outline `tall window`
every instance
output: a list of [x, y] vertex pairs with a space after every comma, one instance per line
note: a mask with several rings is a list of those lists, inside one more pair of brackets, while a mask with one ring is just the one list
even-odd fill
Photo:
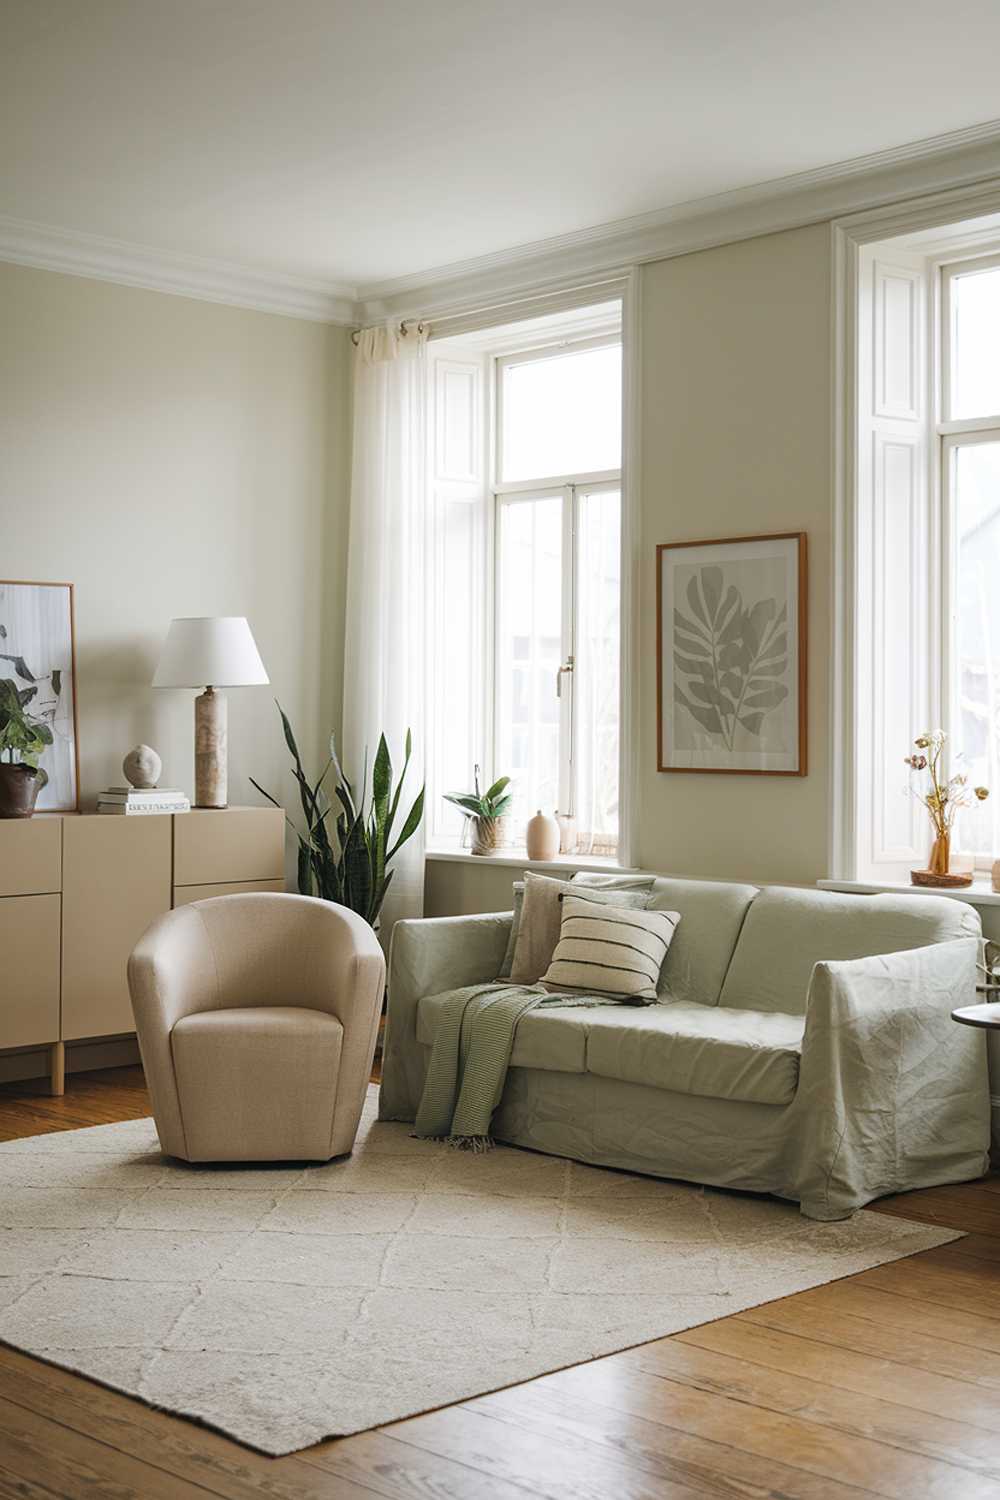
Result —
[[[443, 342], [436, 351], [433, 483], [438, 494], [438, 657], [453, 663], [439, 689], [431, 755], [432, 842], [454, 841], [462, 827], [440, 800], [440, 792], [466, 788], [475, 761], [487, 780], [509, 774], [514, 798], [505, 837], [511, 847], [523, 845], [525, 821], [539, 808], [575, 818], [579, 852], [614, 856], [618, 843], [621, 496], [621, 342], [617, 326], [596, 334], [557, 333], [527, 324], [494, 336], [500, 346], [482, 348], [483, 337]], [[441, 476], [442, 464], [469, 471], [465, 480]], [[481, 475], [475, 476], [475, 433], [481, 436]]]
[[980, 856], [1000, 855], [1000, 255], [945, 267], [942, 272], [941, 389], [941, 487], [945, 538], [947, 615], [945, 671], [946, 706], [954, 743], [972, 783], [991, 786], [993, 797], [963, 814], [962, 846]]
[[909, 880], [909, 870], [925, 863], [931, 838], [928, 816], [909, 785], [903, 758], [917, 734], [942, 727], [948, 735], [947, 770], [992, 789], [988, 801], [971, 803], [959, 813], [952, 833], [952, 850], [982, 866], [1000, 854], [1000, 254], [970, 248], [964, 225], [931, 235], [925, 248], [916, 237], [884, 242], [862, 249], [859, 266], [855, 544], [853, 594], [855, 634], [854, 687], [855, 741], [847, 761], [854, 773], [854, 875], [864, 879]]

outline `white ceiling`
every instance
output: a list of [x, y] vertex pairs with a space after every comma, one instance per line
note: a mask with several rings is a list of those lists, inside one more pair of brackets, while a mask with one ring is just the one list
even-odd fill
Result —
[[279, 0], [0, 0], [0, 216], [347, 286], [363, 286], [875, 152], [989, 120], [997, 115], [1000, 5], [991, 0], [793, 0]]

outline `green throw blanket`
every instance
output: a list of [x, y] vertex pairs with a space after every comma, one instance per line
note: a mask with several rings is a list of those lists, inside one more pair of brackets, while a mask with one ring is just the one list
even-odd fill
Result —
[[464, 1149], [486, 1151], [492, 1143], [490, 1135], [491, 1117], [501, 1098], [518, 1022], [527, 1011], [543, 1007], [589, 1006], [622, 1003], [611, 998], [549, 993], [538, 986], [517, 986], [496, 982], [453, 990], [444, 998], [415, 1125], [415, 1135], [426, 1138], [444, 1138]]

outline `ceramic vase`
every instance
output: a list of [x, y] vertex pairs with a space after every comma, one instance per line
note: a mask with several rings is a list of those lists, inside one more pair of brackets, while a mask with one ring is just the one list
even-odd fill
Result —
[[560, 830], [559, 825], [554, 818], [545, 814], [539, 809], [534, 816], [528, 821], [526, 829], [526, 850], [528, 859], [536, 861], [550, 861], [555, 859], [559, 851], [560, 841]]

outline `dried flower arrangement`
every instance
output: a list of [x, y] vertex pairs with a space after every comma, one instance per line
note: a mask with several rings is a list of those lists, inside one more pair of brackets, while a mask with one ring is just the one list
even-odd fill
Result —
[[958, 811], [990, 796], [985, 786], [969, 787], [966, 774], [959, 772], [946, 779], [940, 763], [948, 737], [942, 730], [921, 734], [914, 742], [917, 751], [905, 757], [905, 763], [915, 772], [928, 771], [931, 784], [926, 791], [916, 793], [928, 811], [935, 834], [927, 869], [910, 872], [914, 884], [958, 887], [972, 885], [972, 874], [951, 873], [950, 868], [952, 831]]

